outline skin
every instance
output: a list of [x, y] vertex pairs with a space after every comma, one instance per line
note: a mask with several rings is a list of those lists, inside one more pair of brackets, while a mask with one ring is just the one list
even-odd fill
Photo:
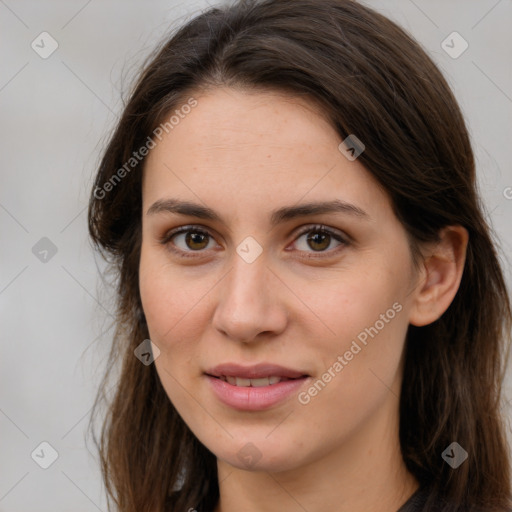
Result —
[[[427, 325], [445, 312], [459, 287], [467, 242], [467, 231], [457, 226], [445, 228], [439, 245], [424, 246], [425, 261], [416, 269], [403, 227], [393, 213], [389, 198], [359, 161], [350, 161], [337, 149], [341, 139], [311, 102], [272, 92], [219, 88], [196, 94], [198, 105], [151, 150], [145, 165], [143, 187], [143, 235], [140, 265], [140, 291], [151, 339], [162, 352], [154, 362], [165, 391], [190, 429], [218, 459], [220, 502], [215, 512], [291, 511], [388, 512], [397, 510], [419, 486], [407, 471], [401, 458], [398, 437], [398, 411], [404, 341], [408, 325]], [[264, 412], [237, 411], [217, 401], [203, 372], [224, 361], [247, 365], [265, 361], [300, 370], [311, 376], [301, 391], [305, 391], [350, 348], [352, 341], [397, 302], [402, 308], [332, 380], [304, 406], [296, 395]], [[280, 207], [339, 199], [365, 211], [364, 217], [344, 212], [325, 213], [293, 218], [272, 227], [270, 213]], [[156, 201], [171, 198], [194, 202], [213, 209], [222, 220], [207, 220], [166, 211], [147, 213]], [[183, 233], [164, 243], [160, 241], [172, 228], [197, 224], [212, 235], [204, 243], [187, 244]], [[311, 245], [299, 229], [321, 224], [343, 236], [349, 243], [340, 243], [332, 236], [323, 244]], [[247, 236], [253, 237], [264, 250], [254, 262], [248, 264], [235, 250]], [[255, 446], [259, 461], [249, 468], [237, 455], [248, 442]], [[196, 257], [183, 257], [171, 251], [173, 246]]]

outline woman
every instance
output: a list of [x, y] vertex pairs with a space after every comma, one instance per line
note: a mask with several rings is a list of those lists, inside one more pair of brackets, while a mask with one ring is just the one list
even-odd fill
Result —
[[[475, 188], [475, 164], [464, 120], [447, 83], [425, 52], [393, 22], [360, 4], [346, 0], [243, 0], [229, 7], [211, 9], [187, 23], [161, 49], [143, 71], [101, 161], [90, 202], [89, 223], [92, 239], [111, 261], [118, 276], [118, 326], [111, 355], [112, 364], [121, 363], [99, 444], [107, 490], [119, 511], [375, 511], [504, 511], [510, 508], [510, 464], [500, 404], [512, 312], [503, 276]], [[106, 375], [97, 405], [109, 381]]]

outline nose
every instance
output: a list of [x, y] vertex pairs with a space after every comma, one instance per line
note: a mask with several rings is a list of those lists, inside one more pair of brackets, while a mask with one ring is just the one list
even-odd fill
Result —
[[286, 327], [288, 319], [284, 300], [280, 299], [284, 291], [282, 283], [274, 276], [263, 254], [255, 261], [248, 263], [235, 253], [233, 266], [220, 284], [218, 300], [212, 321], [214, 327], [225, 336], [233, 340], [245, 343], [249, 343], [275, 336], [283, 332]]

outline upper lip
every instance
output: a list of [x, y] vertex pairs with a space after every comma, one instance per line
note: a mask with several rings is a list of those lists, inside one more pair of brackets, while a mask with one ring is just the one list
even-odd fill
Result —
[[241, 378], [254, 379], [275, 376], [293, 379], [308, 375], [304, 372], [269, 363], [262, 363], [249, 366], [245, 366], [234, 363], [222, 363], [206, 371], [206, 374], [217, 377], [225, 376], [229, 376]]

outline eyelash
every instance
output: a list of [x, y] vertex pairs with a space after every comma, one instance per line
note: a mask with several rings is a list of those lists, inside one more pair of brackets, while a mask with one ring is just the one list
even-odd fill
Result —
[[[171, 241], [176, 235], [183, 233], [194, 233], [203, 235], [215, 239], [211, 233], [199, 226], [190, 225], [186, 226], [181, 226], [168, 232], [160, 239], [160, 243], [168, 248], [172, 252], [177, 254], [181, 257], [188, 258], [193, 258], [200, 257], [205, 250], [196, 250], [198, 251], [189, 250], [185, 251], [176, 247]], [[321, 224], [307, 226], [296, 235], [294, 242], [303, 235], [311, 232], [329, 235], [341, 244], [332, 250], [318, 251], [312, 251], [312, 255], [305, 258], [318, 258], [327, 253], [330, 257], [334, 253], [350, 244], [347, 238], [342, 236], [341, 234]], [[309, 253], [310, 251], [298, 251]]]

